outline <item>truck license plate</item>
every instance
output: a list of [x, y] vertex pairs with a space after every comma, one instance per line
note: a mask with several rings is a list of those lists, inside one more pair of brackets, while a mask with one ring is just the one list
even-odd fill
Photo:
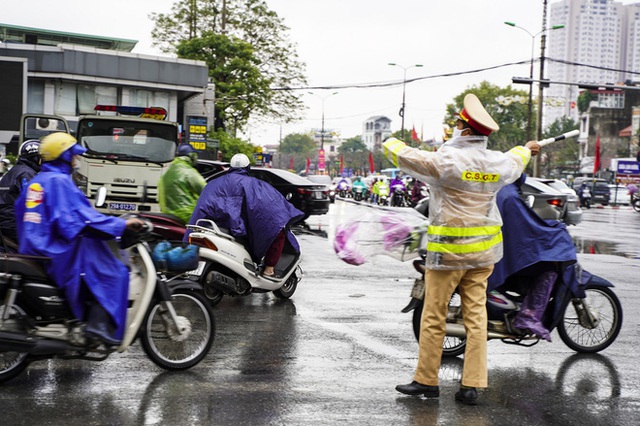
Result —
[[135, 211], [136, 209], [136, 204], [130, 203], [109, 203], [109, 209], [112, 210]]
[[198, 262], [198, 266], [196, 269], [189, 271], [186, 272], [186, 274], [196, 276], [201, 276], [203, 272], [206, 262], [204, 261], [200, 261]]

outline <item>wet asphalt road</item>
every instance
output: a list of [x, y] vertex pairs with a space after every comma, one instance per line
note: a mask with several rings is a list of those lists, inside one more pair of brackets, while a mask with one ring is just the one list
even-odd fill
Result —
[[116, 354], [103, 362], [52, 360], [32, 364], [24, 374], [0, 386], [0, 425], [63, 425], [331, 425], [335, 424], [374, 425], [637, 425], [640, 421], [640, 373], [638, 352], [640, 309], [636, 280], [640, 273], [640, 244], [640, 214], [627, 209], [594, 209], [585, 212], [584, 223], [570, 229], [580, 248], [580, 261], [586, 269], [613, 281], [624, 309], [624, 323], [618, 340], [601, 354], [581, 357], [565, 346], [554, 331], [552, 343], [543, 342], [529, 349], [492, 341], [488, 344], [490, 387], [481, 393], [478, 407], [461, 406], [452, 400], [461, 374], [462, 357], [444, 361], [441, 371], [441, 396], [437, 401], [397, 394], [395, 385], [411, 381], [417, 358], [417, 346], [410, 326], [411, 314], [401, 314], [416, 275], [410, 264], [382, 256], [358, 268], [339, 262], [329, 242], [336, 219], [354, 206], [337, 201], [328, 216], [313, 217], [308, 221], [313, 233], [300, 235], [305, 275], [291, 301], [281, 301], [266, 293], [242, 298], [225, 298], [215, 309], [217, 332], [213, 350], [201, 364], [186, 372], [164, 372], [148, 360], [137, 343], [125, 354]]

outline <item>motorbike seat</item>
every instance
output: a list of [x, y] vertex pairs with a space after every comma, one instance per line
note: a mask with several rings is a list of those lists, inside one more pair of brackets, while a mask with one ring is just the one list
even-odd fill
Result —
[[44, 263], [50, 260], [49, 257], [12, 254], [13, 255], [0, 257], [0, 271], [5, 272], [22, 275], [26, 277], [47, 280], [49, 279], [45, 269]]

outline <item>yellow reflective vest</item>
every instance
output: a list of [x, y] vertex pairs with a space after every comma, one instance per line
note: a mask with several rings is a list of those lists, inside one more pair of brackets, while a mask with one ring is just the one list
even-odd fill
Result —
[[427, 251], [427, 268], [443, 270], [468, 269], [493, 265], [502, 258], [502, 220], [495, 201], [498, 190], [520, 177], [531, 157], [531, 151], [523, 146], [517, 146], [505, 153], [487, 149], [487, 136], [464, 136], [449, 140], [435, 153], [407, 147], [397, 152], [398, 166], [412, 176], [430, 185], [429, 219]]

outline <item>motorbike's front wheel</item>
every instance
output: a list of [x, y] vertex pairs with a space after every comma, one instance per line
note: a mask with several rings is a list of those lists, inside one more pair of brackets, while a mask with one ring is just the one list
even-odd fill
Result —
[[[20, 374], [29, 364], [28, 353], [22, 352], [4, 351], [0, 353], [0, 383], [10, 380]], [[4, 321], [3, 331], [25, 332], [25, 328], [22, 322], [22, 318], [26, 316], [24, 311], [19, 305], [14, 304], [12, 308], [8, 319]], [[0, 315], [1, 317], [4, 313], [5, 306], [0, 306]]]
[[[168, 370], [182, 370], [190, 368], [199, 363], [208, 353], [214, 341], [215, 323], [213, 313], [207, 301], [200, 293], [188, 290], [178, 290], [172, 294], [171, 303], [161, 301], [155, 304], [149, 311], [143, 324], [141, 339], [142, 347], [151, 360], [159, 366]], [[177, 323], [173, 321], [172, 308], [175, 312]]]
[[[443, 357], [456, 357], [464, 353], [466, 345], [466, 339], [450, 336], [445, 336], [443, 344]], [[415, 337], [418, 342], [419, 340], [422, 314], [424, 303], [421, 301], [415, 308], [413, 312], [412, 323]], [[455, 303], [452, 298], [450, 303]]]
[[585, 292], [587, 297], [583, 299], [575, 299], [567, 305], [563, 317], [558, 325], [558, 332], [563, 342], [570, 348], [578, 352], [587, 353], [596, 353], [608, 347], [616, 338], [621, 328], [622, 322], [622, 308], [619, 300], [613, 291], [608, 287], [596, 286], [587, 286]]
[[637, 198], [637, 197], [632, 200], [632, 205], [633, 209], [637, 212], [640, 212], [640, 198]]

